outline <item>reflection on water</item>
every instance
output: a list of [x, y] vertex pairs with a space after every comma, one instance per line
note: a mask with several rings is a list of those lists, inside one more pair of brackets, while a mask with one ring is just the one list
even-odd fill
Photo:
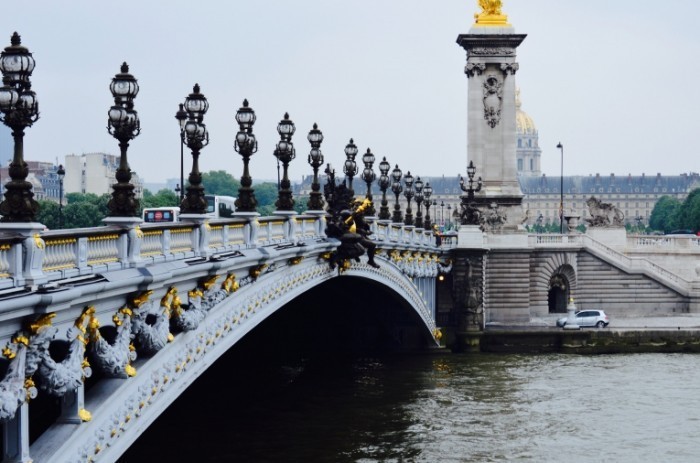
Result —
[[689, 354], [654, 354], [599, 356], [544, 355], [540, 356], [502, 355], [467, 356], [447, 354], [298, 362], [285, 365], [226, 360], [197, 382], [151, 427], [120, 461], [157, 461], [346, 462], [589, 461], [683, 462], [697, 461], [700, 450], [700, 356]]

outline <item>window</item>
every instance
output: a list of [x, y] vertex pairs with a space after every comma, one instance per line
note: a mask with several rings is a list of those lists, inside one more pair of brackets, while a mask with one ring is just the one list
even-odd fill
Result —
[[520, 172], [524, 171], [523, 170], [523, 159], [518, 159], [517, 162], [517, 170]]
[[530, 171], [534, 171], [534, 159], [530, 159]]

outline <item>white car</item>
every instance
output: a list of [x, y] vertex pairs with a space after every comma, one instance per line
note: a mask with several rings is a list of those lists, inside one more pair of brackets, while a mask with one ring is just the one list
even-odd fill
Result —
[[[575, 313], [576, 324], [581, 327], [594, 327], [603, 328], [608, 326], [609, 322], [609, 318], [603, 310], [582, 310]], [[556, 325], [559, 327], [564, 327], [567, 323], [568, 317], [562, 317], [557, 320]]]

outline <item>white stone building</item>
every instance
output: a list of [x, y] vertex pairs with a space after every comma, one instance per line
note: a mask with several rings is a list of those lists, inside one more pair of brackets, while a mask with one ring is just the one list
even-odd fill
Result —
[[[119, 156], [103, 153], [86, 153], [79, 155], [72, 154], [66, 156], [64, 166], [66, 173], [64, 180], [64, 193], [92, 193], [99, 195], [112, 193], [112, 186], [116, 181], [115, 176], [120, 160]], [[141, 198], [143, 194], [143, 180], [133, 172], [131, 182], [135, 187], [134, 191], [137, 198]]]

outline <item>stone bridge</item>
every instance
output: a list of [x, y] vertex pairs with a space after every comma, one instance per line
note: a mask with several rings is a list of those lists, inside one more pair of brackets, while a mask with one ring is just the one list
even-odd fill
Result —
[[388, 326], [392, 338], [426, 348], [437, 347], [440, 335], [435, 323], [437, 276], [449, 271], [446, 247], [435, 247], [431, 232], [385, 221], [373, 223], [379, 269], [367, 264], [365, 259], [341, 262], [339, 268], [331, 268], [328, 261], [339, 242], [324, 235], [325, 214], [259, 218], [253, 217], [120, 228], [113, 226], [0, 238], [0, 339], [4, 354], [0, 374], [0, 417], [2, 421], [4, 461], [115, 461], [149, 424], [222, 354], [291, 300], [335, 279], [358, 280], [368, 289], [380, 287], [394, 296], [413, 323]]

